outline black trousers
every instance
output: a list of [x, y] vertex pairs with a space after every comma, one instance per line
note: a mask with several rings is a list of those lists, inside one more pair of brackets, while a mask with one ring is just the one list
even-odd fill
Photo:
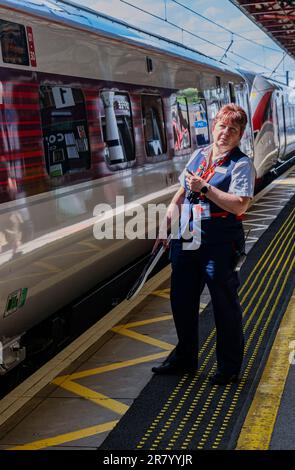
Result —
[[243, 359], [244, 339], [242, 324], [242, 312], [238, 296], [239, 279], [237, 274], [234, 270], [234, 263], [235, 251], [232, 243], [201, 245], [200, 249], [187, 251], [182, 249], [182, 240], [173, 240], [171, 244], [170, 258], [172, 265], [171, 290], [171, 305], [178, 338], [178, 343], [174, 354], [181, 360], [191, 363], [196, 363], [198, 354], [198, 323], [200, 300], [201, 294], [206, 283], [209, 289], [213, 306], [217, 336], [216, 351], [218, 371], [230, 375], [239, 373]]

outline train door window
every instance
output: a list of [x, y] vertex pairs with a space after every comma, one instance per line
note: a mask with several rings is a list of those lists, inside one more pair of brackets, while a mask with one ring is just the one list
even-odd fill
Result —
[[236, 98], [235, 93], [234, 84], [230, 82], [228, 83], [229, 89], [229, 93], [230, 103], [234, 103], [236, 102]]
[[128, 94], [116, 93], [109, 90], [100, 92], [103, 104], [102, 114], [101, 118], [104, 142], [106, 143], [106, 159], [109, 164], [114, 164], [127, 162], [135, 160], [135, 151], [134, 136], [130, 100]]
[[[241, 141], [240, 147], [243, 152], [252, 158], [254, 157], [253, 142], [252, 130], [251, 121], [251, 114], [250, 105], [249, 101], [248, 88], [246, 84], [238, 84], [235, 88], [236, 99], [236, 103], [244, 109], [247, 115], [248, 119], [246, 127], [243, 135]], [[270, 104], [270, 108], [269, 110], [270, 116], [272, 116], [271, 103]]]
[[40, 100], [42, 124], [43, 136], [47, 170], [51, 177], [60, 176], [69, 173], [76, 173], [90, 168], [91, 157], [90, 154], [87, 119], [84, 96], [81, 89], [76, 88], [53, 86], [40, 86]]
[[217, 100], [212, 100], [214, 101], [207, 102], [208, 118], [212, 128], [212, 122], [217, 114], [219, 110], [221, 107], [221, 103]]
[[152, 95], [142, 95], [141, 99], [142, 101], [142, 110], [144, 130], [146, 152], [147, 156], [152, 157], [164, 154], [167, 148], [166, 144], [165, 129], [164, 116], [163, 109], [162, 100], [160, 96]]
[[187, 99], [181, 92], [176, 95], [172, 95], [172, 104], [171, 109], [174, 140], [174, 147], [175, 151], [182, 150], [190, 148], [191, 144], [190, 139], [190, 129], [188, 108]]
[[3, 20], [0, 20], [0, 36], [2, 55], [3, 62], [17, 65], [30, 66], [26, 32], [25, 27], [19, 24]]
[[206, 101], [202, 98], [199, 102], [195, 104], [195, 119], [194, 124], [196, 137], [198, 146], [207, 145], [210, 141], [208, 122], [206, 106]]

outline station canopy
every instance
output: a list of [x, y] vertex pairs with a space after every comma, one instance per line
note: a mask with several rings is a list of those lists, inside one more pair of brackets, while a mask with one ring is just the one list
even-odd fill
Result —
[[260, 1], [238, 0], [231, 0], [231, 2], [239, 8], [245, 14], [258, 26], [293, 58], [295, 58], [295, 0], [275, 1]]

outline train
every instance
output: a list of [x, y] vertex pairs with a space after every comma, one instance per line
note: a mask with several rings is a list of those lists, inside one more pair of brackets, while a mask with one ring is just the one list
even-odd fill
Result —
[[254, 161], [258, 182], [272, 169], [290, 159], [295, 149], [295, 111], [294, 90], [260, 75], [233, 69], [195, 50], [68, 1], [42, 0], [2, 0], [0, 7], [0, 234], [0, 375], [4, 375], [25, 360], [30, 345], [26, 343], [27, 333], [52, 315], [147, 252], [153, 242], [146, 237], [133, 238], [117, 237], [101, 239], [94, 236], [98, 204], [106, 204], [110, 209], [105, 217], [113, 219], [119, 195], [122, 202], [118, 210], [125, 211], [126, 204], [167, 204], [178, 187], [178, 177], [194, 149], [210, 144], [212, 122], [219, 108], [226, 103], [235, 102], [245, 109], [249, 119], [240, 147]]

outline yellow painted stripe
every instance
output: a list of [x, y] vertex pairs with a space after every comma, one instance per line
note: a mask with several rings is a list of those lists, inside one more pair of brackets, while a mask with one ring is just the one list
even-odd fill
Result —
[[[262, 270], [275, 251], [289, 227], [293, 223], [294, 217], [294, 213], [295, 209], [294, 208], [278, 231], [275, 236], [267, 247], [265, 251], [253, 270], [244, 283], [239, 291], [239, 296], [243, 293], [249, 283], [250, 283], [250, 287], [246, 292], [241, 300], [242, 303], [251, 289], [253, 285], [257, 280]], [[253, 280], [253, 277], [257, 271], [257, 274]], [[265, 259], [264, 263], [261, 262]], [[261, 266], [259, 270], [257, 269]]]
[[159, 322], [162, 321], [164, 321], [172, 319], [172, 315], [170, 314], [166, 314], [168, 315], [163, 315], [144, 320], [133, 322], [128, 323], [126, 324], [116, 325], [116, 332], [118, 332], [119, 328], [131, 328]]
[[103, 366], [97, 368], [79, 372], [70, 375], [62, 376], [58, 377], [51, 382], [59, 385], [70, 378], [71, 380], [75, 380], [99, 374], [116, 370], [123, 368], [128, 367], [142, 363], [153, 361], [167, 356], [167, 352], [166, 350], [159, 353], [143, 356], [133, 359], [125, 361], [115, 363]]
[[38, 450], [46, 448], [63, 444], [95, 435], [100, 433], [107, 432], [113, 429], [118, 422], [117, 420], [105, 423], [80, 430], [44, 439], [22, 445], [11, 447], [5, 450]]
[[170, 288], [165, 288], [167, 289], [156, 290], [152, 292], [152, 295], [168, 299], [170, 298]]
[[112, 399], [107, 396], [74, 382], [68, 380], [59, 385], [64, 389], [82, 397], [94, 403], [110, 410], [121, 415], [122, 415], [128, 410], [128, 406], [116, 400]]
[[141, 334], [137, 332], [130, 330], [127, 328], [120, 328], [114, 327], [112, 330], [122, 335], [135, 339], [153, 346], [155, 346], [165, 350], [170, 351], [176, 346], [149, 336]]
[[62, 270], [62, 269], [50, 263], [49, 263], [42, 261], [37, 261], [33, 263], [33, 264], [39, 267], [44, 268], [50, 272], [54, 273], [57, 272], [61, 272]]
[[289, 345], [295, 338], [295, 295], [293, 294], [277, 334], [268, 360], [255, 395], [239, 437], [236, 450], [267, 450], [269, 447], [279, 407], [290, 365], [289, 359], [290, 353]]
[[102, 247], [98, 244], [92, 243], [94, 242], [86, 241], [82, 241], [78, 243], [78, 245], [87, 246], [85, 247], [91, 248], [95, 251], [102, 251]]
[[46, 275], [46, 274], [44, 271], [40, 273], [29, 273], [27, 272], [20, 276], [16, 277], [17, 276], [12, 276], [10, 280], [7, 276], [5, 279], [0, 280], [0, 285], [2, 284], [6, 284], [13, 281], [22, 281], [25, 283], [22, 285], [26, 285], [26, 283], [25, 281], [29, 279], [27, 278], [40, 277]]

